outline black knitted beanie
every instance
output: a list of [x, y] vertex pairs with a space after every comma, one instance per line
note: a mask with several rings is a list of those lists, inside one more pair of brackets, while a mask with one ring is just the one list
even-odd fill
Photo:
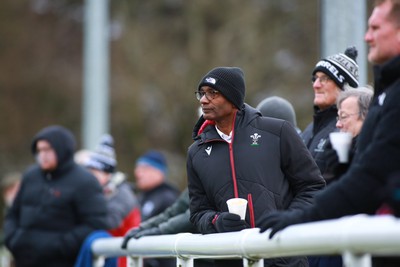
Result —
[[203, 86], [209, 86], [213, 88], [218, 91], [239, 109], [241, 109], [244, 103], [245, 91], [245, 85], [244, 74], [241, 68], [235, 67], [217, 67], [208, 72], [201, 80], [198, 86], [198, 91]]

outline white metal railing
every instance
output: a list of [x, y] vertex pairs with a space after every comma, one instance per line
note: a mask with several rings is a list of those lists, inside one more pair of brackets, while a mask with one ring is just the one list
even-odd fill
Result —
[[141, 238], [137, 240], [133, 239], [128, 243], [128, 249], [123, 251], [120, 247], [123, 238], [104, 238], [96, 240], [92, 246], [93, 253], [97, 256], [111, 257], [120, 256], [128, 256], [129, 266], [142, 267], [142, 258], [149, 257], [177, 257], [177, 267], [193, 267], [193, 259], [202, 258], [243, 258], [244, 266], [262, 267], [264, 258], [321, 255], [342, 255], [345, 266], [361, 267], [371, 267], [371, 255], [387, 256], [400, 255], [400, 220], [390, 215], [377, 216], [357, 215], [338, 219], [295, 225], [289, 227], [277, 233], [272, 240], [268, 238], [270, 230], [260, 234], [258, 228], [248, 229], [238, 232], [203, 235], [186, 233], [171, 235], [150, 236]]

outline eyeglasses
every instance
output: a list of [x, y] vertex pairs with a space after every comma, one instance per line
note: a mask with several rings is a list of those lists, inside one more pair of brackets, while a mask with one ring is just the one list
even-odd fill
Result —
[[359, 115], [361, 113], [359, 112], [351, 114], [340, 114], [340, 115], [336, 117], [337, 121], [338, 121], [342, 122], [346, 120], [350, 117], [355, 115]]
[[323, 85], [326, 84], [330, 79], [331, 81], [331, 78], [327, 76], [323, 75], [325, 76], [319, 76], [321, 77], [316, 76], [312, 76], [311, 81], [313, 85], [318, 78], [319, 82]]
[[210, 101], [214, 99], [220, 94], [219, 91], [215, 90], [204, 91], [200, 90], [202, 91], [196, 91], [195, 93], [196, 99], [200, 101], [203, 96], [207, 96], [205, 97]]

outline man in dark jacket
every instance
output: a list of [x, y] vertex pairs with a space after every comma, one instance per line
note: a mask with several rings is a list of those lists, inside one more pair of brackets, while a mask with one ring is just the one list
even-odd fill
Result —
[[[139, 195], [139, 200], [141, 207], [141, 217], [143, 221], [145, 221], [150, 218], [159, 214], [175, 202], [179, 195], [179, 190], [167, 182], [166, 180], [168, 168], [166, 158], [160, 151], [154, 150], [149, 150], [137, 159], [134, 170], [134, 173], [136, 181], [136, 187], [140, 190]], [[149, 258], [144, 261], [144, 267], [155, 267], [162, 266], [167, 267], [176, 265], [175, 259], [164, 258], [166, 259], [157, 258], [151, 259]]]
[[[331, 185], [318, 196], [314, 204], [295, 215], [284, 212], [267, 215], [262, 221], [262, 231], [272, 227], [271, 237], [278, 231], [290, 225], [301, 223], [342, 217], [343, 216], [361, 213], [374, 214], [379, 207], [386, 201], [390, 203], [393, 199], [384, 199], [393, 197], [386, 190], [387, 185], [391, 183], [390, 178], [400, 171], [400, 126], [398, 122], [400, 115], [400, 34], [400, 0], [378, 0], [368, 22], [368, 29], [365, 36], [365, 40], [369, 46], [368, 60], [374, 64], [375, 85], [374, 85], [375, 93], [358, 140], [358, 149], [348, 171], [341, 177], [339, 181]], [[392, 263], [386, 262], [379, 266], [399, 266], [399, 262]]]
[[50, 126], [42, 130], [34, 137], [31, 148], [32, 152], [36, 158], [37, 163], [28, 169], [23, 176], [21, 186], [13, 205], [7, 214], [4, 225], [5, 238], [7, 246], [14, 256], [17, 267], [31, 266], [52, 267], [69, 267], [73, 266], [82, 242], [94, 229], [106, 229], [106, 204], [100, 185], [94, 176], [82, 167], [77, 165], [73, 159], [75, 144], [74, 137], [70, 131], [60, 126]]
[[329, 165], [333, 164], [337, 166], [338, 162], [335, 153], [329, 141], [329, 133], [339, 131], [336, 127], [336, 121], [338, 110], [336, 104], [337, 98], [341, 92], [346, 90], [347, 87], [354, 88], [358, 87], [358, 66], [356, 62], [357, 52], [356, 47], [349, 47], [344, 53], [340, 53], [328, 57], [319, 61], [316, 65], [312, 73], [312, 84], [314, 92], [314, 113], [313, 120], [300, 135], [310, 151], [318, 166], [327, 184], [338, 178], [331, 170]]
[[[250, 227], [259, 227], [261, 216], [277, 210], [289, 210], [293, 212], [311, 204], [315, 193], [324, 187], [325, 183], [317, 167], [308, 150], [294, 128], [289, 122], [278, 119], [263, 117], [260, 112], [244, 103], [245, 88], [244, 75], [240, 68], [220, 67], [212, 70], [203, 77], [196, 92], [196, 97], [200, 102], [203, 114], [197, 123], [193, 133], [195, 142], [189, 148], [187, 160], [188, 185], [189, 189], [191, 220], [202, 234], [237, 231]], [[248, 199], [248, 210], [245, 220], [241, 220], [240, 216], [228, 212], [226, 201], [235, 197]], [[308, 266], [305, 258], [265, 260], [265, 266], [273, 266], [279, 262], [285, 266]], [[226, 266], [241, 265], [241, 261], [222, 263]]]

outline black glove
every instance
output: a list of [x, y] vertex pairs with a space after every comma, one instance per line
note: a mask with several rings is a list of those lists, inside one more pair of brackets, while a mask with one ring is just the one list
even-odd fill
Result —
[[136, 233], [133, 237], [136, 239], [138, 239], [144, 236], [159, 235], [161, 235], [162, 234], [159, 228], [157, 227], [151, 227], [153, 228], [145, 229], [144, 229]]
[[218, 233], [229, 232], [240, 231], [248, 227], [245, 221], [241, 219], [239, 215], [227, 212], [223, 212], [219, 214], [218, 213], [216, 220], [215, 219], [214, 225]]
[[310, 221], [308, 218], [305, 218], [305, 214], [301, 211], [297, 210], [295, 211], [279, 211], [263, 215], [260, 220], [261, 222], [259, 226], [260, 232], [264, 232], [268, 229], [272, 230], [269, 236], [270, 239], [279, 231], [287, 227], [288, 226], [305, 222]]
[[122, 243], [121, 246], [122, 249], [126, 249], [127, 247], [128, 242], [131, 238], [135, 238], [135, 235], [139, 232], [143, 230], [143, 229], [139, 227], [135, 227], [137, 228], [134, 228], [128, 231], [125, 235]]

